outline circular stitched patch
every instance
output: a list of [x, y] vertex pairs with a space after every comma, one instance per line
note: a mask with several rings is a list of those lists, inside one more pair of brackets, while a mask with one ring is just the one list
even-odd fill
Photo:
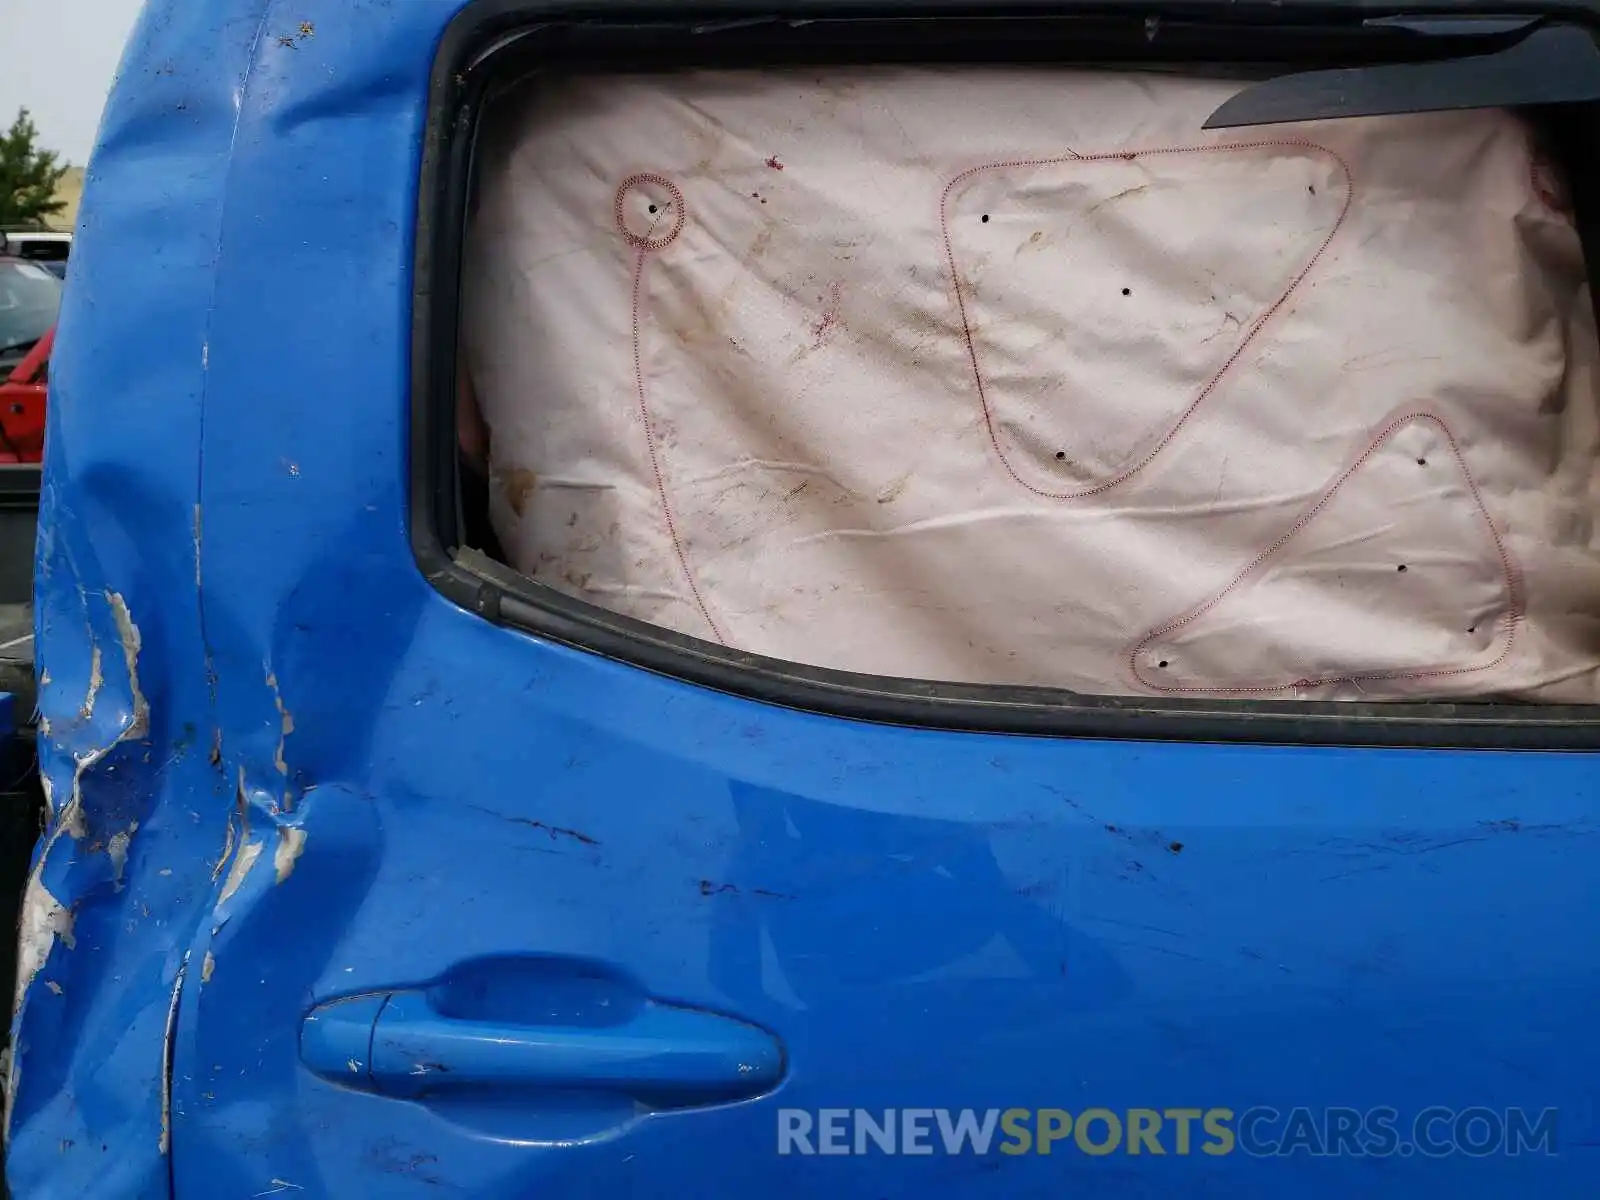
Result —
[[627, 178], [618, 188], [615, 199], [615, 219], [620, 232], [632, 244], [646, 250], [660, 250], [670, 244], [682, 231], [686, 218], [686, 207], [681, 189], [667, 177], [653, 173], [640, 173]]

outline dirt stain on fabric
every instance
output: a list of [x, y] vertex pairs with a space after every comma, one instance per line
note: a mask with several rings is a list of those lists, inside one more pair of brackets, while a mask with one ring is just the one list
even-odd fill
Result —
[[534, 471], [519, 468], [506, 473], [501, 482], [508, 505], [519, 519], [524, 515], [528, 499], [537, 486], [537, 476]]

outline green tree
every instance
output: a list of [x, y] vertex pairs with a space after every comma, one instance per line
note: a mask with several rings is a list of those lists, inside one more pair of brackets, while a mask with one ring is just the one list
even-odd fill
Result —
[[37, 130], [27, 108], [22, 108], [9, 130], [0, 136], [0, 230], [9, 227], [35, 227], [44, 225], [47, 218], [61, 211], [66, 206], [55, 198], [55, 192], [67, 169], [64, 164], [58, 165], [58, 155], [39, 146]]

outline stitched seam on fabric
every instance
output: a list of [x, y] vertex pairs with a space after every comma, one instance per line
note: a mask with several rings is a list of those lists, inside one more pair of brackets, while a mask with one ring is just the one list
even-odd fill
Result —
[[[1523, 615], [1522, 578], [1496, 526], [1454, 435], [1442, 418], [1427, 412], [1412, 412], [1392, 420], [1370, 441], [1366, 449], [1331, 483], [1313, 506], [1302, 513], [1290, 527], [1234, 577], [1230, 583], [1202, 605], [1150, 632], [1130, 649], [1127, 660], [1133, 678], [1142, 685], [1166, 694], [1193, 693], [1242, 695], [1265, 694], [1338, 683], [1452, 677], [1483, 672], [1499, 666], [1510, 656]], [[1493, 541], [1500, 561], [1507, 601], [1503, 647], [1494, 659], [1479, 666], [1401, 671], [1376, 671], [1299, 679], [1278, 685], [1242, 686], [1166, 686], [1149, 681], [1139, 670], [1139, 655], [1152, 643], [1188, 625], [1212, 611], [1325, 510], [1341, 489], [1402, 427], [1419, 422], [1433, 423], [1443, 434], [1471, 494], [1479, 516]]]
[[653, 473], [666, 527], [681, 569], [697, 607], [717, 641], [724, 646], [728, 644], [720, 628], [710, 613], [691, 567], [685, 546], [679, 534], [661, 463], [648, 401], [641, 347], [641, 297], [644, 272], [650, 249], [640, 244], [633, 275], [632, 300], [632, 348], [637, 397], [651, 468]]
[[[1083, 499], [1110, 491], [1142, 472], [1163, 452], [1228, 373], [1272, 317], [1281, 311], [1323, 256], [1345, 222], [1353, 202], [1354, 182], [1350, 167], [1337, 152], [1312, 142], [1298, 139], [1277, 139], [1234, 143], [1081, 154], [1071, 151], [1065, 156], [1011, 160], [977, 166], [958, 174], [946, 185], [940, 200], [940, 223], [965, 343], [989, 439], [1007, 474], [1022, 488], [1043, 498], [1061, 500]], [[1002, 447], [985, 384], [956, 261], [947, 212], [951, 192], [964, 181], [980, 173], [1028, 167], [1054, 166], [1077, 162], [1128, 161], [1147, 156], [1239, 151], [1288, 147], [1313, 150], [1335, 161], [1345, 178], [1345, 197], [1337, 219], [1312, 256], [1292, 279], [1284, 292], [1256, 317], [1231, 354], [1154, 445], [1139, 461], [1107, 480], [1084, 488], [1055, 491], [1037, 487], [1025, 480], [1013, 466]]]

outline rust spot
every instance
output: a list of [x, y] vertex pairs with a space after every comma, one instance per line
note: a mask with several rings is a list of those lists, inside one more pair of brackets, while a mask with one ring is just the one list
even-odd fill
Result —
[[775, 154], [765, 159], [765, 165], [771, 169], [781, 171], [785, 169], [784, 165]]

